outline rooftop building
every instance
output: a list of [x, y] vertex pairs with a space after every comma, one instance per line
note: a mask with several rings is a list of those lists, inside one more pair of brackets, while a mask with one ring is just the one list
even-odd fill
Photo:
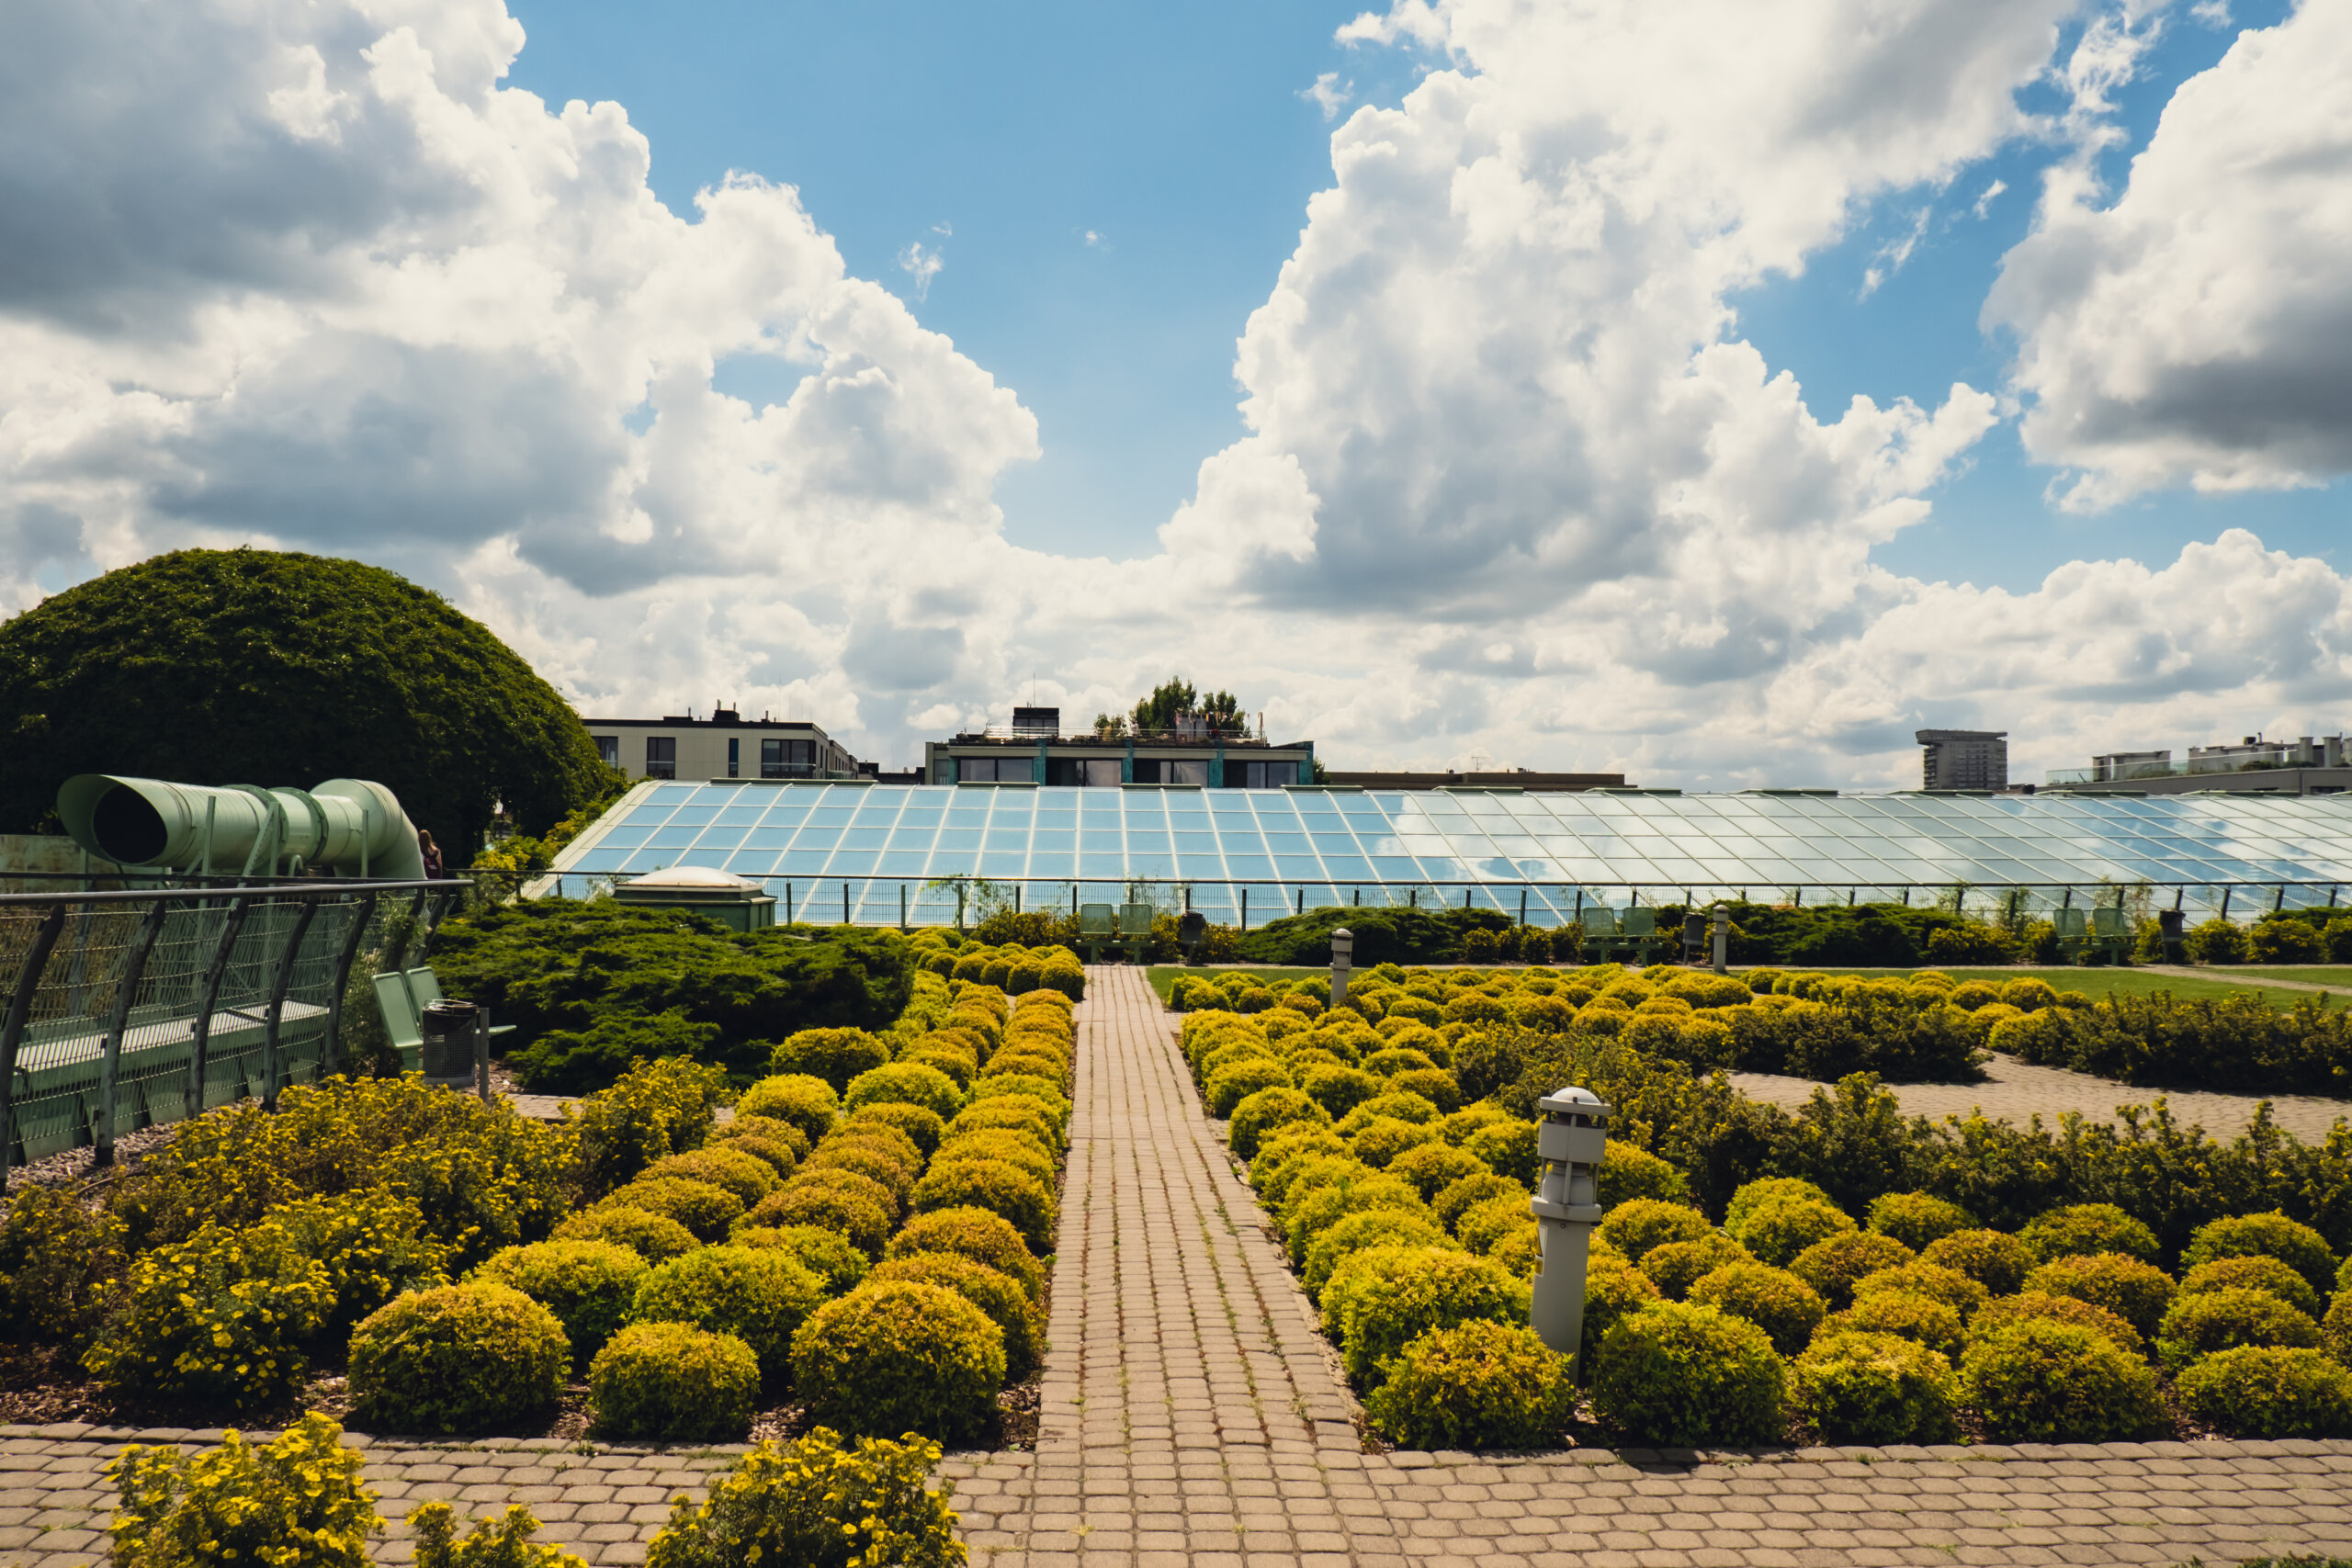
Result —
[[932, 784], [1006, 784], [1091, 788], [1125, 785], [1269, 789], [1314, 783], [1314, 749], [1311, 740], [1276, 745], [1241, 727], [1217, 728], [1199, 715], [1180, 716], [1173, 729], [1138, 734], [1120, 728], [1063, 733], [1057, 707], [1015, 707], [1012, 723], [926, 744], [922, 777]]
[[2352, 748], [2342, 735], [2269, 741], [2254, 735], [2238, 742], [2188, 748], [2186, 760], [2176, 760], [2170, 749], [2105, 753], [2095, 756], [2089, 768], [2051, 770], [2047, 775], [2048, 787], [2098, 793], [2172, 794], [2217, 791], [2298, 795], [2340, 794], [2352, 787]]
[[589, 718], [584, 721], [606, 764], [639, 779], [808, 779], [850, 778], [875, 772], [873, 764], [862, 764], [814, 723], [769, 718], [745, 719], [733, 708], [718, 707], [707, 718], [673, 716], [657, 719]]
[[1914, 738], [1923, 748], [1923, 787], [1929, 790], [2000, 791], [2007, 787], [2007, 732], [1941, 729], [1920, 729]]

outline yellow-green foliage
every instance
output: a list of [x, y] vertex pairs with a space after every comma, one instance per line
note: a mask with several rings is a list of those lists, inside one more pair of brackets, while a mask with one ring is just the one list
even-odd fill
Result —
[[551, 1241], [501, 1251], [478, 1267], [471, 1277], [502, 1284], [528, 1295], [553, 1313], [565, 1330], [575, 1363], [583, 1365], [626, 1321], [635, 1292], [648, 1272], [648, 1260], [624, 1246], [596, 1240]]
[[2109, 1310], [2075, 1298], [2039, 1292], [2028, 1292], [1991, 1299], [1970, 1321], [1967, 1333], [1972, 1340], [1985, 1337], [2006, 1326], [2029, 1318], [2043, 1318], [2087, 1327], [2108, 1338], [2126, 1354], [2137, 1358], [2145, 1352], [2145, 1340], [2128, 1322]]
[[1819, 1337], [1794, 1363], [1792, 1397], [1796, 1408], [1826, 1441], [1874, 1444], [1946, 1443], [1954, 1436], [1953, 1410], [1959, 1388], [1950, 1362], [1943, 1355], [1914, 1341], [1893, 1335], [1849, 1331]]
[[1057, 1210], [1051, 1190], [1016, 1165], [992, 1158], [978, 1157], [935, 1163], [915, 1188], [912, 1206], [921, 1213], [967, 1207], [980, 1208], [1000, 1215], [1014, 1226], [1033, 1254], [1051, 1251]]
[[878, 1258], [890, 1234], [895, 1211], [887, 1190], [869, 1179], [838, 1169], [799, 1177], [756, 1207], [745, 1219], [747, 1225], [783, 1228], [808, 1224], [838, 1233], [870, 1258]]
[[886, 1064], [890, 1058], [889, 1049], [873, 1034], [857, 1028], [819, 1028], [800, 1031], [786, 1038], [772, 1053], [768, 1068], [770, 1075], [807, 1075], [823, 1079], [838, 1093], [842, 1092], [856, 1076]]
[[2352, 1431], [2352, 1373], [2320, 1352], [2308, 1348], [2248, 1347], [2220, 1351], [2206, 1357], [2181, 1373], [2177, 1386], [2184, 1407], [2196, 1418], [2226, 1432], [2257, 1438], [2337, 1438]]
[[1654, 1446], [1706, 1447], [1765, 1444], [1781, 1437], [1784, 1368], [1765, 1330], [1751, 1323], [1701, 1304], [1657, 1302], [1619, 1316], [1602, 1341], [1592, 1374], [1594, 1407], [1603, 1422], [1630, 1441]]
[[2025, 1281], [2025, 1289], [2074, 1297], [2109, 1309], [2131, 1323], [2143, 1337], [2154, 1337], [2176, 1292], [2173, 1280], [2158, 1269], [2120, 1253], [2063, 1256], [2036, 1269]]
[[1869, 1275], [1909, 1262], [1913, 1258], [1912, 1248], [1894, 1237], [1874, 1232], [1846, 1231], [1836, 1234], [1808, 1247], [1789, 1264], [1790, 1270], [1814, 1287], [1834, 1309], [1851, 1303], [1856, 1282]]
[[955, 1533], [956, 1516], [949, 1506], [953, 1483], [926, 1488], [941, 1450], [931, 1441], [860, 1438], [845, 1449], [835, 1432], [821, 1427], [786, 1448], [763, 1441], [736, 1462], [699, 1506], [679, 1498], [668, 1523], [650, 1543], [646, 1568], [737, 1568], [754, 1562], [787, 1568], [861, 1568], [878, 1563], [901, 1568], [962, 1568], [968, 1555]]
[[702, 1145], [712, 1127], [714, 1111], [725, 1095], [725, 1076], [721, 1069], [680, 1055], [631, 1063], [629, 1070], [609, 1087], [567, 1107], [567, 1121], [578, 1150], [580, 1185], [584, 1194], [594, 1199], [629, 1180], [659, 1159]]
[[1007, 1367], [1002, 1331], [979, 1308], [948, 1288], [910, 1280], [869, 1281], [813, 1313], [794, 1338], [791, 1359], [793, 1388], [816, 1421], [863, 1434], [918, 1432], [942, 1438], [967, 1438], [978, 1433], [992, 1414]]
[[1528, 1285], [1491, 1261], [1448, 1248], [1422, 1247], [1363, 1282], [1348, 1300], [1339, 1325], [1343, 1359], [1351, 1375], [1369, 1382], [1381, 1377], [1383, 1365], [1422, 1334], [1480, 1318], [1510, 1324], [1525, 1323], [1529, 1300]]
[[793, 1334], [827, 1298], [823, 1283], [787, 1249], [731, 1247], [704, 1247], [652, 1269], [637, 1285], [629, 1313], [632, 1322], [680, 1322], [741, 1339], [758, 1357], [763, 1380], [773, 1388], [784, 1387]]
[[752, 1154], [738, 1148], [721, 1146], [702, 1148], [666, 1156], [648, 1168], [640, 1179], [679, 1179], [707, 1183], [732, 1193], [742, 1207], [749, 1208], [775, 1189], [780, 1179], [775, 1168]]
[[888, 1242], [888, 1256], [894, 1260], [930, 1252], [944, 1252], [967, 1258], [1016, 1280], [1033, 1303], [1043, 1301], [1045, 1272], [1012, 1224], [991, 1212], [974, 1207], [941, 1210], [916, 1216]]
[[2157, 1240], [2149, 1227], [2113, 1204], [2080, 1204], [2061, 1207], [2039, 1214], [2019, 1232], [2019, 1239], [2040, 1262], [2065, 1257], [2115, 1252], [2148, 1263], [2157, 1256]]
[[2091, 1442], [2141, 1438], [2160, 1426], [2163, 1418], [2154, 1371], [2090, 1328], [2045, 1319], [2030, 1319], [2011, 1325], [1974, 1343], [1960, 1367], [1963, 1397], [1995, 1441]]
[[691, 1232], [674, 1219], [626, 1206], [611, 1206], [571, 1216], [557, 1227], [551, 1238], [560, 1241], [601, 1241], [627, 1247], [650, 1263], [657, 1263], [701, 1246]]
[[2158, 1349], [2166, 1365], [2178, 1371], [2200, 1357], [2245, 1346], [2303, 1348], [2317, 1348], [2321, 1338], [2319, 1325], [2312, 1317], [2267, 1291], [2233, 1286], [2178, 1298], [2168, 1309], [2159, 1327]]
[[732, 1336], [709, 1333], [683, 1323], [661, 1322], [630, 1325], [615, 1335], [590, 1364], [589, 1382], [600, 1436], [672, 1440], [737, 1440], [749, 1429], [761, 1383], [759, 1362], [750, 1347]]
[[1962, 1272], [1984, 1286], [1990, 1294], [1997, 1297], [2018, 1292], [2035, 1264], [2033, 1255], [2018, 1237], [2000, 1232], [1980, 1229], [1952, 1233], [1931, 1243], [1921, 1254], [1922, 1260]]
[[298, 1249], [283, 1231], [261, 1226], [243, 1232], [207, 1224], [187, 1240], [160, 1247], [140, 1258], [130, 1272], [128, 1302], [85, 1356], [85, 1364], [104, 1384], [122, 1393], [174, 1401], [204, 1401], [237, 1411], [270, 1402], [299, 1387], [307, 1366], [301, 1345], [326, 1320], [335, 1300], [327, 1269]]
[[119, 1289], [128, 1266], [122, 1222], [104, 1208], [85, 1202], [78, 1190], [28, 1183], [9, 1196], [6, 1220], [0, 1224], [0, 1337], [17, 1342], [78, 1343], [98, 1325]]
[[1040, 1364], [1044, 1348], [1044, 1318], [1016, 1279], [954, 1253], [920, 1253], [877, 1265], [867, 1278], [876, 1281], [900, 1280], [944, 1287], [952, 1291], [986, 1313], [1004, 1337], [1007, 1381], [1017, 1382], [1026, 1379]]
[[1688, 1299], [1696, 1304], [1713, 1306], [1758, 1325], [1770, 1336], [1775, 1348], [1784, 1355], [1793, 1355], [1804, 1349], [1826, 1314], [1826, 1305], [1819, 1294], [1796, 1275], [1755, 1261], [1727, 1263], [1700, 1279], [1690, 1287]]
[[427, 1234], [451, 1249], [450, 1267], [466, 1268], [500, 1247], [543, 1235], [569, 1207], [574, 1143], [567, 1132], [524, 1117], [508, 1106], [430, 1088], [414, 1077], [288, 1087], [274, 1115], [251, 1101], [194, 1118], [121, 1181], [111, 1202], [138, 1247], [186, 1239], [208, 1224], [242, 1226], [255, 1223], [270, 1209], [299, 1199], [380, 1190], [406, 1196], [423, 1212]]
[[497, 1521], [477, 1520], [472, 1530], [461, 1540], [455, 1534], [455, 1512], [447, 1503], [428, 1502], [412, 1512], [408, 1517], [415, 1542], [414, 1568], [587, 1568], [582, 1560], [555, 1546], [529, 1540], [540, 1523], [522, 1505], [512, 1505]]
[[744, 1204], [733, 1193], [709, 1183], [683, 1178], [644, 1176], [611, 1192], [597, 1207], [633, 1209], [673, 1219], [703, 1242], [719, 1240], [744, 1213]]
[[1566, 1359], [1553, 1352], [1525, 1325], [1475, 1319], [1419, 1335], [1386, 1364], [1385, 1381], [1365, 1401], [1373, 1427], [1394, 1443], [1421, 1449], [1535, 1448], [1554, 1444], [1575, 1405]]
[[333, 1302], [316, 1333], [334, 1338], [401, 1292], [447, 1283], [444, 1263], [448, 1249], [423, 1234], [424, 1218], [414, 1203], [403, 1196], [383, 1192], [356, 1192], [328, 1198], [304, 1200], [272, 1210], [255, 1229], [279, 1231], [295, 1252], [324, 1266]]
[[364, 1456], [339, 1444], [342, 1427], [323, 1416], [310, 1413], [265, 1447], [255, 1447], [232, 1430], [220, 1445], [188, 1457], [176, 1448], [131, 1445], [107, 1470], [119, 1495], [117, 1510], [107, 1527], [117, 1568], [367, 1568], [367, 1541], [383, 1527], [372, 1492], [360, 1481]]
[[531, 1417], [555, 1404], [572, 1355], [560, 1321], [543, 1304], [503, 1284], [479, 1281], [401, 1296], [359, 1325], [350, 1338], [349, 1386], [366, 1417], [390, 1430], [426, 1433], [478, 1431]]
[[786, 1074], [763, 1078], [745, 1090], [736, 1104], [739, 1116], [773, 1118], [795, 1126], [812, 1145], [830, 1129], [839, 1111], [839, 1099], [826, 1080], [806, 1074]]

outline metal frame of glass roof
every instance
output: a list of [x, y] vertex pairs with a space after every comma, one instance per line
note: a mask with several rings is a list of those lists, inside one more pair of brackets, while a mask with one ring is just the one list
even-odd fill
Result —
[[1329, 904], [1483, 905], [1548, 927], [1571, 919], [1581, 907], [1742, 897], [1807, 902], [1948, 901], [1957, 892], [1973, 908], [2021, 891], [2027, 909], [2109, 901], [2134, 887], [2194, 912], [2332, 903], [2352, 884], [2352, 797], [2245, 795], [2070, 795], [1425, 792], [872, 784], [754, 781], [643, 782], [568, 847], [534, 891], [573, 894], [665, 866], [707, 865], [757, 880], [802, 919], [881, 924], [953, 922], [958, 886], [985, 879], [1031, 908], [1137, 897], [1239, 924]]

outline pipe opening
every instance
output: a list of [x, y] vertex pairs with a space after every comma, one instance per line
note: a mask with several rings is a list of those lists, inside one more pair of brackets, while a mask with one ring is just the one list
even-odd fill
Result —
[[121, 864], [146, 865], [159, 863], [168, 843], [168, 830], [158, 810], [135, 789], [118, 784], [105, 792], [99, 798], [92, 816], [92, 835], [102, 855]]

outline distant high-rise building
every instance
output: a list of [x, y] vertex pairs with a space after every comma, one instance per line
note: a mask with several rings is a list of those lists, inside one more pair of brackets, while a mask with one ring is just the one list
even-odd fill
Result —
[[1923, 787], [1932, 790], [2003, 790], [2007, 784], [2007, 732], [1926, 729], [1916, 732], [1915, 739], [1923, 748]]

